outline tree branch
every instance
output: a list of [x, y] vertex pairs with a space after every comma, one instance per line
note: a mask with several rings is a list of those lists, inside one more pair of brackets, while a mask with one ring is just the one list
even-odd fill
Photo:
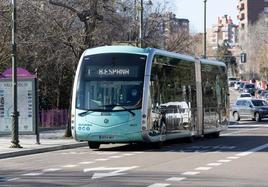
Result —
[[77, 14], [81, 13], [80, 12], [72, 7], [69, 6], [60, 2], [56, 2], [52, 0], [49, 0], [49, 3], [56, 6], [60, 6], [61, 7], [66, 8]]

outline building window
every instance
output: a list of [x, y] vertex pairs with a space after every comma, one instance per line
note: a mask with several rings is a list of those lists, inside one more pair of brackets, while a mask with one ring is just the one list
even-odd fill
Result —
[[243, 12], [240, 17], [240, 21], [241, 20], [245, 19], [245, 14]]

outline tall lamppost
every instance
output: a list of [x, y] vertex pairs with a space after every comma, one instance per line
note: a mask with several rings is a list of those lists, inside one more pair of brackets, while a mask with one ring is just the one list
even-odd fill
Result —
[[[139, 13], [139, 43], [141, 48], [144, 47], [144, 34], [143, 19], [144, 8], [144, 4], [143, 0], [140, 0]], [[151, 0], [150, 0], [145, 4], [151, 6], [153, 4]], [[136, 0], [135, 3], [136, 5]]]
[[140, 12], [139, 10], [140, 14], [140, 16], [139, 16], [140, 18], [139, 23], [140, 21], [139, 26], [140, 26], [139, 29], [139, 34], [140, 46], [142, 49], [143, 45], [143, 0], [140, 0]]
[[17, 110], [17, 64], [16, 59], [17, 55], [16, 36], [16, 0], [12, 0], [12, 19], [11, 23], [12, 29], [12, 51], [11, 55], [12, 61], [12, 83], [13, 107], [13, 111], [11, 115], [12, 117], [12, 126], [11, 133], [12, 139], [10, 148], [21, 148], [20, 143], [19, 145], [18, 126], [18, 119], [19, 113]]
[[206, 37], [207, 33], [206, 28], [206, 4], [207, 0], [204, 0], [204, 40], [203, 44], [204, 42], [204, 47], [203, 51], [204, 51], [203, 57], [206, 58], [207, 54], [206, 56]]

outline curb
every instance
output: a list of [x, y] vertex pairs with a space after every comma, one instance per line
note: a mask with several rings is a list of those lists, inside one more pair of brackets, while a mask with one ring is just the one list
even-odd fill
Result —
[[50, 147], [39, 148], [30, 150], [24, 150], [15, 152], [5, 153], [0, 154], [0, 159], [2, 159], [14, 157], [23, 156], [28, 155], [41, 153], [48, 152], [56, 151], [60, 150], [76, 148], [80, 147], [84, 147], [88, 145], [87, 142], [81, 142], [83, 143], [78, 143], [66, 145], [62, 145]]

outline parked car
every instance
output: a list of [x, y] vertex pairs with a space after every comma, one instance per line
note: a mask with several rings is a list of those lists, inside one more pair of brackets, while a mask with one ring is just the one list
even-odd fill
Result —
[[239, 97], [242, 98], [251, 98], [253, 96], [249, 93], [241, 93]]
[[256, 87], [255, 89], [255, 84], [249, 83], [245, 83], [243, 87], [243, 88], [242, 92], [246, 93], [250, 93], [251, 95], [255, 95]]
[[259, 97], [262, 98], [267, 94], [268, 94], [268, 90], [264, 90], [260, 93]]
[[255, 97], [261, 99], [261, 93], [265, 90], [257, 89], [255, 92]]
[[263, 118], [264, 118], [268, 117], [268, 103], [265, 101], [261, 99], [251, 98], [238, 98], [232, 108], [232, 114], [235, 120], [238, 121], [242, 118], [251, 118], [259, 122]]
[[228, 80], [228, 84], [230, 87], [234, 86], [234, 84], [239, 80], [235, 77], [229, 77]]
[[239, 87], [241, 82], [239, 81], [237, 81], [234, 85], [234, 89], [237, 90], [239, 90]]
[[267, 103], [268, 101], [268, 93], [266, 93], [260, 98], [266, 101]]
[[241, 82], [239, 86], [239, 90], [238, 88], [239, 92], [241, 92], [243, 91], [243, 88], [246, 83], [247, 82]]

